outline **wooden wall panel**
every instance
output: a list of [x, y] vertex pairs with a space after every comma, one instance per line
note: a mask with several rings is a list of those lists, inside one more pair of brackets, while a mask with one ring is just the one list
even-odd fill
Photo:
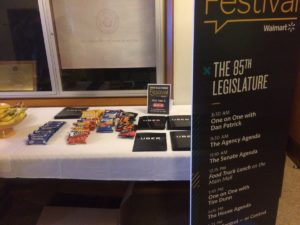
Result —
[[[38, 99], [40, 98], [34, 99], [22, 99], [22, 100], [27, 107], [53, 107], [58, 106], [56, 107], [75, 106], [125, 106], [132, 105], [130, 106], [146, 105], [147, 101], [146, 97], [123, 98], [119, 97], [120, 98], [102, 98], [98, 97], [100, 98], [56, 98]], [[19, 99], [0, 99], [0, 102], [4, 102], [12, 105], [15, 104], [21, 100]]]

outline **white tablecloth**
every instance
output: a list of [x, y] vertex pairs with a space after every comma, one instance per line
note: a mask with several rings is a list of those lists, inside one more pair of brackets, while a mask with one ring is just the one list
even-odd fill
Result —
[[[42, 178], [96, 180], [119, 180], [142, 181], [157, 181], [190, 180], [190, 152], [172, 152], [170, 138], [168, 131], [156, 131], [159, 132], [166, 132], [168, 149], [166, 152], [132, 152], [134, 141], [126, 139], [121, 139], [117, 137], [118, 133], [104, 134], [100, 134], [93, 131], [88, 138], [88, 144], [84, 145], [67, 145], [66, 138], [74, 120], [64, 120], [68, 123], [62, 127], [49, 141], [47, 145], [26, 145], [25, 142], [27, 135], [37, 129], [45, 123], [52, 120], [54, 115], [63, 108], [30, 108], [27, 112], [28, 116], [22, 123], [15, 127], [16, 135], [7, 139], [0, 139], [0, 177], [5, 178]], [[171, 109], [171, 115], [186, 115], [191, 113], [191, 106], [173, 106]], [[141, 116], [146, 115], [146, 107], [118, 107], [124, 110], [136, 112]], [[95, 107], [103, 109], [117, 109], [114, 107]]]

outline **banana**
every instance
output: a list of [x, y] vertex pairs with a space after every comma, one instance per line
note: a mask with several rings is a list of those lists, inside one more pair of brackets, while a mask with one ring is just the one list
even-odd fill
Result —
[[16, 108], [10, 108], [6, 113], [2, 114], [2, 116], [0, 120], [0, 122], [6, 122], [14, 118], [18, 111]]
[[25, 110], [24, 112], [21, 112], [17, 117], [15, 120], [15, 123], [17, 123], [23, 120], [26, 116]]
[[5, 103], [0, 103], [0, 126], [5, 126], [12, 125], [22, 120], [26, 117], [26, 113], [24, 112], [28, 109], [26, 108], [25, 108], [22, 102], [19, 102], [13, 107]]
[[13, 116], [8, 116], [4, 118], [6, 119], [5, 120], [1, 120], [0, 123], [10, 123], [14, 121], [15, 117]]
[[0, 121], [1, 119], [2, 118], [8, 115], [9, 111], [8, 110], [10, 109], [6, 109], [6, 110], [1, 112], [0, 115]]
[[9, 108], [0, 108], [0, 115], [6, 112]]
[[9, 104], [5, 103], [0, 103], [0, 109], [7, 109], [11, 107]]
[[23, 110], [18, 110], [15, 114], [9, 117], [7, 117], [8, 119], [4, 121], [2, 119], [0, 122], [0, 126], [3, 126], [12, 125], [19, 122], [24, 119], [26, 115], [25, 110], [21, 109]]
[[11, 107], [11, 106], [5, 103], [0, 103], [0, 118], [4, 117], [8, 111]]

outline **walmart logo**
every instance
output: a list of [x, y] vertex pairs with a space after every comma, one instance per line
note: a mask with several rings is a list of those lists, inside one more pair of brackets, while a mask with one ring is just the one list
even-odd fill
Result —
[[296, 29], [296, 24], [294, 22], [290, 22], [292, 23], [281, 25], [264, 25], [264, 32], [285, 32], [283, 31], [288, 32], [294, 32]]

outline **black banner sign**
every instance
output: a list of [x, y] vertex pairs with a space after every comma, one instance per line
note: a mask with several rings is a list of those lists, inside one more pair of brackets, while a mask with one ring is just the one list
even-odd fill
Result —
[[274, 225], [276, 221], [278, 202], [281, 193], [289, 117], [293, 90], [297, 69], [297, 65], [300, 61], [299, 52], [300, 29], [299, 18], [299, 0], [195, 0], [193, 103], [192, 130], [192, 166], [191, 225]]

